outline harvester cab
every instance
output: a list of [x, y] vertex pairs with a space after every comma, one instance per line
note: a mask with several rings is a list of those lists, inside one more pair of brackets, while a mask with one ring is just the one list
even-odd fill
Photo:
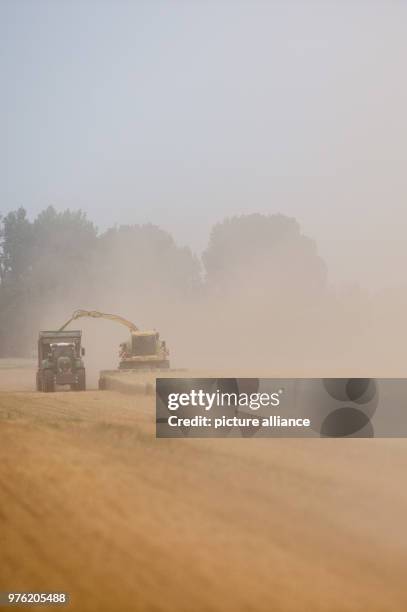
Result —
[[132, 331], [130, 340], [121, 344], [119, 354], [120, 360], [119, 365], [119, 369], [155, 369], [153, 368], [165, 369], [169, 368], [169, 353], [165, 341], [161, 341], [158, 332], [154, 330], [152, 331]]

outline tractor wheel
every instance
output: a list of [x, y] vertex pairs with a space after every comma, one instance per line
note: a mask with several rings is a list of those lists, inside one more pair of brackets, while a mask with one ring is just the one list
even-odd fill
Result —
[[74, 386], [74, 390], [79, 391], [85, 391], [86, 389], [86, 378], [85, 369], [79, 369], [77, 372], [78, 381]]
[[54, 392], [55, 390], [55, 384], [54, 375], [52, 371], [50, 370], [44, 370], [42, 373], [42, 391], [47, 392]]

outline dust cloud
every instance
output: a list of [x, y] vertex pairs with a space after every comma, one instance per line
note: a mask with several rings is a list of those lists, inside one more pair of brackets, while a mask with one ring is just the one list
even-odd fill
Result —
[[[402, 325], [407, 299], [406, 289], [399, 287], [374, 294], [357, 285], [339, 285], [334, 283], [314, 241], [303, 235], [297, 221], [281, 215], [247, 215], [227, 219], [214, 227], [207, 248], [199, 259], [188, 248], [177, 245], [169, 234], [153, 226], [137, 226], [122, 228], [98, 237], [85, 270], [77, 270], [74, 287], [67, 293], [61, 276], [60, 286], [46, 298], [28, 330], [33, 354], [38, 329], [58, 329], [77, 308], [119, 314], [134, 322], [140, 329], [157, 329], [170, 348], [171, 367], [250, 373], [254, 375], [317, 376], [365, 375], [374, 376], [402, 376], [404, 345]], [[96, 386], [99, 370], [117, 368], [119, 343], [128, 339], [128, 330], [115, 322], [105, 320], [81, 319], [69, 325], [71, 329], [82, 329], [89, 386]]]

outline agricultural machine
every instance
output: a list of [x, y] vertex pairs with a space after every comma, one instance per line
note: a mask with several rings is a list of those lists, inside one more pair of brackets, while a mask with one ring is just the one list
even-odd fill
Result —
[[85, 354], [85, 350], [81, 345], [81, 331], [77, 330], [69, 331], [63, 331], [40, 331], [38, 343], [38, 368], [36, 378], [36, 384], [37, 390], [47, 392], [54, 392], [56, 385], [68, 385], [74, 390], [81, 391], [86, 389], [86, 377], [84, 364], [82, 358]]

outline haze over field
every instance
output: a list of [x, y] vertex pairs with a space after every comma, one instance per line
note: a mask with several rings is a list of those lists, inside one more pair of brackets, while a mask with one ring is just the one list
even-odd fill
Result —
[[[96, 391], [100, 370], [118, 368], [118, 344], [129, 339], [129, 330], [111, 321], [81, 318], [70, 327], [82, 330], [85, 371], [70, 347], [49, 346], [36, 377], [38, 331], [60, 328], [77, 308], [124, 315], [143, 331], [157, 329], [170, 350], [170, 376], [217, 377], [406, 377], [407, 82], [405, 78], [407, 2], [383, 0], [0, 0], [0, 488], [0, 592], [66, 590], [74, 612], [125, 610], [164, 612], [302, 612], [405, 612], [407, 608], [406, 467], [406, 440], [156, 439], [153, 390], [158, 370], [104, 374]], [[348, 394], [332, 413], [336, 424], [367, 398]], [[150, 361], [150, 356], [125, 348], [122, 364]]]
[[228, 215], [254, 212], [287, 214], [298, 219], [304, 232], [314, 238], [335, 282], [355, 281], [371, 289], [402, 284], [407, 252], [404, 231], [406, 224], [406, 83], [403, 77], [407, 44], [405, 33], [407, 6], [404, 2], [369, 1], [349, 2], [229, 2], [148, 2], [76, 0], [69, 2], [2, 0], [0, 8], [0, 69], [2, 73], [0, 168], [0, 209], [4, 212], [25, 206], [31, 219], [46, 207], [84, 209], [103, 231], [111, 225], [153, 222], [170, 231], [178, 241], [199, 253], [207, 244], [210, 227]]
[[[405, 350], [406, 258], [406, 84], [402, 77], [407, 45], [404, 29], [407, 5], [400, 2], [125, 2], [3, 2], [0, 7], [0, 67], [3, 77], [0, 117], [3, 138], [0, 144], [0, 211], [5, 218], [0, 239], [0, 355], [30, 356], [39, 327], [59, 326], [76, 307], [118, 312], [143, 327], [156, 327], [168, 341], [176, 365], [192, 367], [257, 367], [290, 364], [292, 368], [363, 368], [381, 375], [401, 373]], [[90, 363], [112, 368], [124, 330], [94, 321], [83, 322]], [[5, 216], [23, 205], [27, 216]], [[88, 220], [62, 210], [84, 210]]]
[[[214, 226], [207, 246], [200, 261], [189, 249], [178, 246], [171, 235], [153, 225], [123, 226], [98, 234], [94, 225], [81, 212], [58, 213], [50, 207], [30, 223], [23, 209], [7, 214], [0, 226], [0, 357], [34, 356], [39, 329], [59, 329], [77, 307], [120, 314], [135, 322], [141, 329], [158, 328], [170, 348], [173, 367], [238, 370], [289, 376], [404, 376], [404, 325], [406, 292], [399, 288], [372, 296], [357, 287], [337, 290], [331, 283], [327, 266], [319, 254], [314, 240], [303, 234], [297, 220], [281, 215], [248, 215], [229, 218]], [[95, 382], [98, 370], [117, 367], [119, 343], [127, 339], [128, 329], [111, 322], [81, 319], [70, 327], [83, 328], [87, 367]]]

